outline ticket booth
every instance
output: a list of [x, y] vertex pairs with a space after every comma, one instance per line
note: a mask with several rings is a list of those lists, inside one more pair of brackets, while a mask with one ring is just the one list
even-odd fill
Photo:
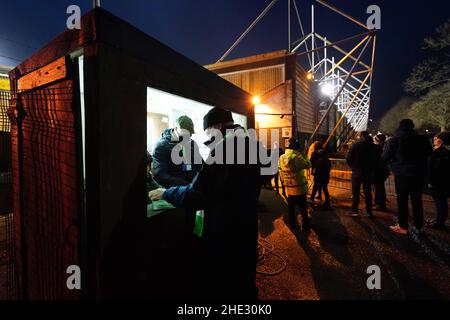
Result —
[[[183, 218], [175, 213], [156, 219], [152, 225], [147, 216], [147, 202], [145, 160], [147, 150], [151, 152], [162, 129], [172, 127], [177, 115], [186, 114], [193, 118], [197, 133], [194, 138], [200, 145], [203, 139], [201, 121], [204, 114], [214, 106], [232, 110], [234, 121], [248, 128], [254, 127], [254, 112], [249, 94], [101, 8], [96, 8], [82, 17], [81, 30], [66, 30], [10, 72], [12, 87], [11, 105], [8, 112], [11, 120], [11, 134], [15, 233], [19, 297], [29, 299], [63, 299], [133, 297], [159, 297], [156, 288], [163, 288], [160, 274], [152, 274], [148, 268], [165, 262], [151, 250], [164, 251], [157, 241], [163, 242], [169, 252], [177, 242], [167, 234], [176, 231], [173, 223]], [[81, 272], [81, 289], [67, 287], [68, 266], [78, 266]], [[169, 296], [171, 283], [162, 297]]]

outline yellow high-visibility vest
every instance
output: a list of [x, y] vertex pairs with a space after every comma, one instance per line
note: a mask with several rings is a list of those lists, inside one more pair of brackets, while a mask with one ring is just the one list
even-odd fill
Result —
[[303, 170], [311, 168], [311, 162], [307, 157], [297, 150], [287, 149], [285, 154], [281, 155], [279, 159], [279, 169], [280, 177], [285, 187], [287, 195], [300, 195], [307, 194], [309, 188], [308, 183]]

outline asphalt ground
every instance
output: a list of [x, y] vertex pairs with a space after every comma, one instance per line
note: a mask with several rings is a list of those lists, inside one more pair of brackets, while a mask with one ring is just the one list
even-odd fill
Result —
[[[259, 298], [263, 300], [342, 299], [450, 299], [450, 233], [425, 228], [425, 234], [421, 236], [412, 233], [406, 236], [393, 233], [388, 227], [396, 222], [396, 208], [395, 197], [388, 197], [388, 212], [374, 212], [374, 218], [362, 217], [350, 217], [345, 214], [350, 211], [351, 199], [350, 191], [342, 188], [331, 188], [333, 211], [314, 211], [310, 208], [311, 219], [315, 226], [311, 231], [293, 230], [286, 225], [283, 218], [287, 211], [285, 200], [270, 189], [262, 189], [259, 207], [261, 250], [262, 255], [258, 268], [257, 283], [259, 290]], [[7, 268], [9, 260], [6, 251], [5, 219], [0, 219], [0, 299], [6, 299], [6, 286]], [[380, 268], [381, 289], [368, 290], [366, 283], [368, 278], [367, 268], [373, 264]], [[434, 216], [434, 204], [424, 195], [425, 218], [431, 220]]]
[[[288, 300], [311, 299], [450, 299], [450, 233], [425, 228], [423, 236], [412, 232], [407, 235], [398, 235], [389, 230], [389, 226], [396, 222], [396, 197], [388, 197], [388, 212], [374, 211], [374, 218], [346, 216], [351, 206], [351, 195], [349, 190], [338, 188], [330, 188], [333, 209], [328, 211], [309, 211], [314, 227], [311, 231], [293, 230], [287, 226], [283, 218], [287, 211], [285, 200], [271, 189], [263, 189], [259, 204], [260, 238], [264, 246], [273, 248], [273, 252], [266, 250], [258, 269], [257, 281], [260, 299]], [[367, 280], [371, 274], [367, 274], [368, 267], [374, 265], [380, 267], [380, 277], [381, 289], [368, 289]], [[434, 204], [427, 199], [424, 203], [426, 220], [434, 218]], [[285, 269], [276, 275], [267, 275], [281, 270], [285, 262]]]

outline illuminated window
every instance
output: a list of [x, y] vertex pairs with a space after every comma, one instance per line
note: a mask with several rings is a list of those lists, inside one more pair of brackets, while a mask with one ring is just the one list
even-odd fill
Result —
[[[175, 127], [175, 120], [182, 115], [186, 115], [190, 117], [194, 124], [195, 133], [192, 138], [198, 145], [202, 156], [205, 160], [209, 153], [209, 148], [203, 144], [207, 139], [203, 129], [203, 117], [212, 107], [212, 106], [152, 88], [147, 88], [147, 150], [152, 154], [162, 132], [166, 129]], [[244, 115], [233, 113], [233, 118], [235, 123], [247, 128], [247, 117]]]

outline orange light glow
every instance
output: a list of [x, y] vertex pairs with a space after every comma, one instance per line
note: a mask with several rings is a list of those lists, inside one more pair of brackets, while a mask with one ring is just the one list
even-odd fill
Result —
[[255, 105], [259, 105], [261, 102], [261, 100], [259, 96], [254, 96], [252, 99], [253, 104]]
[[271, 110], [268, 105], [264, 104], [256, 104], [255, 107], [255, 114], [267, 113], [271, 113]]

